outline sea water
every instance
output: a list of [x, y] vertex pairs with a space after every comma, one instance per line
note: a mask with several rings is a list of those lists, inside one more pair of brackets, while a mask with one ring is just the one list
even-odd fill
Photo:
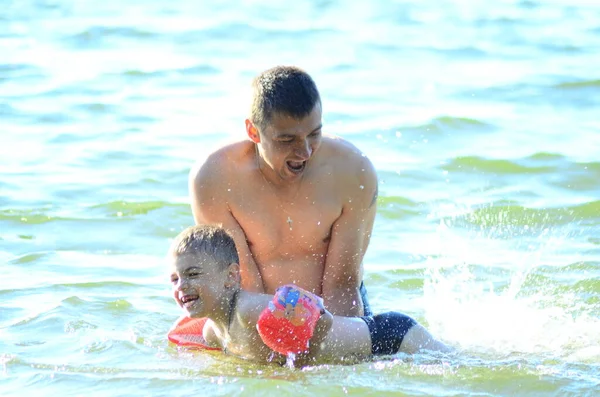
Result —
[[[452, 0], [344, 2], [340, 1], [130, 1], [4, 0], [0, 14], [0, 395], [186, 395], [422, 395], [433, 396], [466, 395], [594, 395], [600, 387], [600, 4], [591, 0], [505, 0], [492, 2]], [[412, 316], [457, 350], [459, 354], [401, 356], [356, 365], [311, 367], [304, 370], [251, 364], [219, 354], [179, 349], [167, 342], [165, 334], [180, 312], [172, 300], [164, 256], [173, 236], [193, 222], [187, 195], [188, 168], [222, 141], [245, 137], [243, 122], [248, 113], [248, 89], [253, 75], [276, 64], [295, 64], [309, 71], [322, 91], [325, 132], [349, 139], [371, 159], [379, 174], [380, 198], [371, 244], [364, 261], [365, 279], [374, 311], [399, 310]]]

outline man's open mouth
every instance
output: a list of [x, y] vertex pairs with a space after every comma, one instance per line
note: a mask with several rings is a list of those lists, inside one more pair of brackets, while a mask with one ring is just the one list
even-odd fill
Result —
[[287, 161], [286, 164], [289, 170], [292, 172], [297, 174], [302, 172], [305, 168], [306, 164], [306, 161]]
[[198, 299], [199, 298], [198, 295], [185, 295], [180, 299], [184, 307], [188, 307], [194, 304]]

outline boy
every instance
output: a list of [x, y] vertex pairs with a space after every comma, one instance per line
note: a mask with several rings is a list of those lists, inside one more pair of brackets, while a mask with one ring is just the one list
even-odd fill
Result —
[[[274, 354], [263, 342], [257, 330], [257, 323], [261, 314], [273, 298], [269, 295], [250, 292], [241, 289], [239, 261], [234, 241], [228, 232], [217, 226], [197, 225], [186, 229], [176, 237], [170, 249], [171, 277], [174, 299], [187, 313], [190, 318], [205, 317], [209, 319], [203, 329], [203, 337], [208, 347], [219, 348], [229, 354], [255, 361], [285, 363], [285, 356]], [[413, 353], [423, 349], [442, 351], [449, 351], [448, 347], [433, 338], [428, 331], [410, 318], [399, 313], [391, 312], [371, 317], [334, 317], [319, 304], [322, 313], [318, 319], [307, 353], [298, 356], [297, 364], [316, 364], [326, 362], [343, 362], [367, 359], [377, 354], [393, 354], [398, 352]], [[318, 302], [319, 298], [307, 292], [301, 291], [312, 296], [312, 300]]]

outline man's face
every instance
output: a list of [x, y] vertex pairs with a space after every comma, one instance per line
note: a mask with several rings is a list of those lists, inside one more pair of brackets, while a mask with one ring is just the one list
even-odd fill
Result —
[[260, 132], [260, 142], [262, 149], [262, 155], [264, 160], [282, 180], [294, 180], [301, 177], [306, 168], [308, 162], [319, 147], [321, 142], [322, 113], [320, 104], [317, 104], [309, 115], [301, 119], [296, 119], [284, 114], [274, 114], [266, 128]]
[[228, 270], [220, 270], [218, 264], [214, 263], [213, 259], [208, 256], [188, 255], [172, 257], [171, 268], [171, 280], [173, 296], [178, 305], [186, 311], [189, 317], [208, 317], [217, 310], [223, 309], [223, 301], [227, 296]]

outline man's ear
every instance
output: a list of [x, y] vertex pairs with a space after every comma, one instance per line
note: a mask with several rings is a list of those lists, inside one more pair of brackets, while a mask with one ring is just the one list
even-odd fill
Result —
[[260, 137], [258, 131], [258, 130], [254, 124], [248, 119], [246, 119], [245, 122], [246, 129], [248, 137], [255, 143], [260, 143]]
[[225, 283], [225, 287], [230, 288], [240, 284], [241, 282], [240, 266], [236, 263], [232, 263], [228, 266], [227, 273], [227, 278]]

